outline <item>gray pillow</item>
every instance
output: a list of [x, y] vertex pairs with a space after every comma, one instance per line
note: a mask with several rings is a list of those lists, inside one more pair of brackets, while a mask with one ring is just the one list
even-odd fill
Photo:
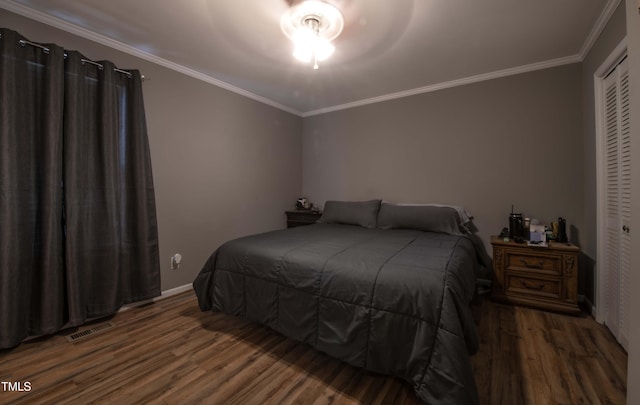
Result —
[[382, 200], [371, 200], [369, 201], [326, 201], [322, 216], [318, 222], [330, 224], [343, 224], [356, 225], [368, 228], [375, 228], [379, 209]]
[[383, 203], [380, 208], [377, 221], [378, 228], [387, 229], [392, 229], [401, 228], [444, 233], [457, 235], [465, 233], [465, 229], [461, 224], [461, 220], [458, 211], [452, 207], [428, 205], [399, 205]]

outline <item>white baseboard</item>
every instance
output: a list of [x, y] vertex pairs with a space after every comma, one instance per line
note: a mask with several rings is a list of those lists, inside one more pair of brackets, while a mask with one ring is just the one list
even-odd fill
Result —
[[175, 295], [191, 290], [193, 290], [193, 285], [191, 283], [181, 286], [168, 290], [162, 292], [160, 297], [157, 297], [152, 300], [156, 301], [168, 298]]
[[181, 286], [167, 290], [162, 292], [160, 296], [150, 299], [129, 304], [122, 307], [119, 312], [128, 310], [129, 309], [141, 306], [162, 300], [193, 289], [192, 284], [187, 284], [182, 286]]

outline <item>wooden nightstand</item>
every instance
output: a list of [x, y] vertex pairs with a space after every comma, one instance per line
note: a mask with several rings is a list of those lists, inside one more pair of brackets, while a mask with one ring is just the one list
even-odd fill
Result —
[[497, 236], [492, 236], [491, 241], [493, 248], [493, 273], [492, 298], [499, 301], [529, 306], [537, 308], [574, 314], [580, 312], [577, 302], [578, 257], [580, 250], [576, 245], [550, 242], [548, 247], [529, 246], [513, 242], [505, 242]]
[[323, 214], [320, 212], [308, 210], [292, 210], [290, 211], [286, 211], [287, 221], [287, 228], [314, 224]]

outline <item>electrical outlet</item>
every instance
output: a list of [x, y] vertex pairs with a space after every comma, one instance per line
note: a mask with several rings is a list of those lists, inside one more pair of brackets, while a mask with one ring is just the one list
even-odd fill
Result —
[[175, 253], [170, 259], [170, 266], [171, 270], [178, 270], [180, 267], [182, 259], [182, 255], [178, 253]]

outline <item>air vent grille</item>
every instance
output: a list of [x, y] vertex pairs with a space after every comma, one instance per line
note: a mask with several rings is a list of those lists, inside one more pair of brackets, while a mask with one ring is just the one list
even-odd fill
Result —
[[76, 342], [80, 340], [85, 339], [98, 333], [110, 329], [115, 326], [111, 321], [107, 323], [101, 324], [93, 327], [89, 329], [82, 330], [72, 334], [66, 337], [67, 341], [72, 342]]

